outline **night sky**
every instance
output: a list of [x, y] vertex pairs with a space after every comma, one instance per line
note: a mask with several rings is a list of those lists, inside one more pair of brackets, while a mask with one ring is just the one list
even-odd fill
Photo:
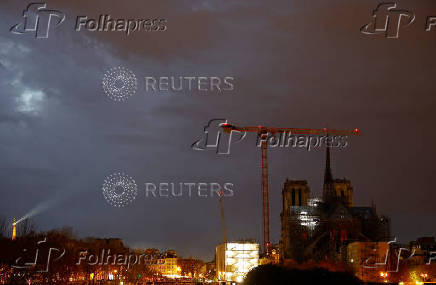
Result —
[[[392, 234], [404, 242], [435, 233], [436, 207], [434, 160], [436, 156], [434, 127], [435, 119], [436, 31], [425, 32], [426, 16], [436, 16], [436, 2], [428, 0], [398, 2], [399, 8], [413, 11], [417, 18], [411, 26], [401, 29], [399, 39], [388, 39], [381, 35], [363, 35], [359, 29], [371, 21], [372, 12], [380, 1], [311, 0], [261, 1], [224, 0], [122, 1], [114, 0], [84, 1], [47, 1], [47, 7], [67, 14], [64, 24], [50, 31], [49, 39], [37, 39], [32, 35], [11, 34], [8, 29], [23, 20], [22, 13], [30, 1], [0, 0], [0, 214], [8, 219], [19, 218], [35, 208], [46, 209], [32, 218], [40, 230], [72, 226], [78, 236], [119, 237], [132, 247], [174, 248], [185, 257], [193, 256], [209, 260], [213, 258], [216, 245], [222, 241], [218, 199], [214, 198], [146, 198], [143, 191], [145, 182], [202, 182], [233, 183], [234, 196], [224, 200], [228, 239], [253, 238], [262, 241], [260, 154], [253, 134], [234, 146], [230, 155], [218, 155], [212, 151], [193, 151], [190, 144], [202, 137], [203, 129], [210, 119], [223, 118], [240, 125], [349, 129], [359, 128], [363, 136], [351, 138], [346, 149], [332, 149], [332, 168], [334, 177], [350, 179], [354, 188], [355, 206], [369, 206], [374, 199], [378, 212], [392, 217]], [[139, 83], [144, 76], [234, 76], [235, 89], [230, 92], [145, 92], [140, 83], [136, 94], [124, 103], [113, 102], [104, 94], [101, 85], [103, 75], [109, 68], [123, 66], [135, 72]], [[271, 240], [276, 243], [280, 237], [281, 190], [286, 178], [308, 180], [313, 196], [321, 196], [325, 154], [324, 149], [309, 151], [291, 148], [270, 150]], [[127, 36], [121, 32], [74, 32], [76, 17], [80, 15], [96, 18], [102, 13], [115, 18], [166, 18], [168, 30], [163, 32], [137, 32]], [[105, 176], [122, 170], [138, 182], [139, 194], [133, 203], [123, 208], [114, 208], [104, 200], [101, 189]]]

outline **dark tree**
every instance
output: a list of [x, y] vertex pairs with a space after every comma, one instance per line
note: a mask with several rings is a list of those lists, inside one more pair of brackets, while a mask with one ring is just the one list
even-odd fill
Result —
[[348, 285], [361, 285], [362, 283], [354, 276], [348, 273], [342, 272], [332, 272], [325, 269], [318, 269], [320, 268], [306, 270], [290, 269], [276, 265], [266, 265], [257, 267], [248, 273], [243, 285], [268, 285], [272, 284], [277, 285]]

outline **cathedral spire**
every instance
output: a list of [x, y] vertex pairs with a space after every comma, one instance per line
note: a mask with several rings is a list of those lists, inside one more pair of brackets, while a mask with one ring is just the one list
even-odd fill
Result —
[[330, 152], [330, 146], [327, 142], [326, 153], [326, 163], [324, 177], [323, 194], [323, 198], [324, 202], [328, 202], [332, 201], [335, 197], [335, 192], [333, 184], [333, 177], [331, 169]]
[[330, 147], [331, 146], [327, 145], [326, 152], [326, 162], [325, 169], [324, 180], [324, 184], [326, 184], [332, 182], [333, 178], [331, 170], [330, 151]]

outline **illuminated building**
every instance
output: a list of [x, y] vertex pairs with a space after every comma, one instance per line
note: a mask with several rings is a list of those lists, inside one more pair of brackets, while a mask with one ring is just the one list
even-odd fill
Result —
[[174, 257], [170, 257], [168, 258], [162, 258], [157, 260], [156, 264], [152, 264], [151, 267], [154, 271], [168, 277], [173, 278], [179, 277], [181, 272], [181, 268], [178, 265], [178, 258]]
[[14, 218], [12, 233], [12, 240], [15, 240], [16, 238], [16, 222]]
[[377, 215], [375, 204], [370, 207], [355, 207], [353, 199], [353, 188], [350, 181], [346, 179], [333, 179], [330, 163], [330, 148], [327, 148], [322, 199], [316, 198], [310, 198], [310, 189], [306, 180], [286, 180], [283, 187], [282, 194], [281, 232], [280, 251], [282, 260], [291, 259], [301, 262], [311, 259], [318, 260], [345, 261], [346, 257], [346, 247], [350, 242], [359, 241], [365, 242], [386, 241], [390, 238], [390, 220], [386, 217]]
[[181, 276], [181, 272], [182, 270], [178, 263], [179, 259], [175, 250], [168, 250], [164, 253], [162, 258], [157, 259], [156, 263], [151, 265], [152, 270], [164, 276], [171, 278], [177, 278]]
[[238, 282], [242, 282], [246, 274], [253, 268], [259, 265], [259, 244], [252, 242], [229, 242], [227, 243], [222, 243], [216, 247], [216, 256], [217, 276], [220, 281]]

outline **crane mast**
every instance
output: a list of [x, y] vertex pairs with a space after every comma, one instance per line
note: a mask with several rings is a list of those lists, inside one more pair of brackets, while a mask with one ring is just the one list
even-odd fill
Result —
[[223, 196], [223, 192], [221, 191], [219, 192], [220, 196], [219, 199], [220, 209], [220, 213], [222, 226], [223, 242], [223, 243], [227, 243], [226, 229], [225, 222], [224, 210], [223, 205], [223, 200], [222, 202]]
[[266, 255], [270, 255], [270, 228], [269, 223], [270, 225], [269, 198], [269, 183], [268, 160], [267, 143], [264, 139], [261, 144], [261, 158], [262, 186], [263, 220], [263, 236], [264, 248]]

